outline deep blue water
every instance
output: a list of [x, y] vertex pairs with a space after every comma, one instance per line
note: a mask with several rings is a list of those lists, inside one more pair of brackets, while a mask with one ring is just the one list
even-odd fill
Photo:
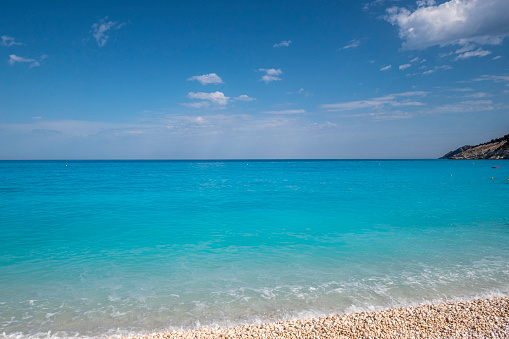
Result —
[[509, 295], [509, 162], [502, 160], [453, 161], [449, 160], [387, 161], [342, 161], [1, 161], [0, 169], [0, 337], [34, 337], [103, 336], [205, 326], [224, 326], [289, 319], [442, 301]]

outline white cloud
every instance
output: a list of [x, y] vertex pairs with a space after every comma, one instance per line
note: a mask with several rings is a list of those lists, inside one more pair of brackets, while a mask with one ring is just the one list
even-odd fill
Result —
[[274, 48], [287, 47], [289, 47], [292, 43], [291, 39], [286, 41], [282, 41], [279, 43], [273, 45]]
[[419, 57], [417, 57], [413, 58], [413, 59], [408, 62], [410, 63], [422, 63], [426, 62], [426, 59], [423, 59]]
[[503, 76], [495, 75], [484, 75], [480, 77], [473, 80], [474, 81], [485, 81], [502, 82], [506, 82], [506, 86], [509, 86], [509, 75], [501, 75]]
[[313, 96], [313, 94], [309, 92], [304, 90], [304, 88], [300, 88], [298, 92], [298, 94], [302, 95], [307, 98]]
[[473, 89], [468, 87], [464, 88], [452, 88], [448, 89], [451, 91], [458, 92], [466, 92], [473, 91]]
[[297, 110], [288, 110], [270, 111], [265, 111], [262, 113], [273, 114], [285, 115], [298, 114], [302, 114], [307, 112], [303, 109], [299, 109]]
[[461, 48], [452, 53], [448, 54], [450, 55], [455, 54], [453, 53], [460, 54], [475, 49], [476, 46], [475, 45], [470, 43], [465, 43], [467, 44], [463, 44]]
[[121, 158], [200, 159], [293, 158], [323, 157], [322, 151], [330, 145], [339, 143], [328, 141], [318, 147], [309, 148], [306, 154], [302, 154], [303, 149], [317, 141], [318, 137], [324, 137], [328, 133], [335, 138], [339, 135], [332, 124], [326, 127], [312, 126], [309, 120], [294, 115], [248, 114], [207, 114], [206, 116], [194, 113], [186, 115], [171, 114], [154, 116], [142, 123], [113, 123], [97, 121], [62, 121], [32, 120], [24, 124], [0, 124], [0, 158], [27, 158], [31, 159], [50, 158], [65, 158], [69, 159], [82, 158], [104, 158], [117, 159]]
[[127, 24], [123, 23], [119, 24], [113, 21], [108, 21], [107, 15], [105, 18], [101, 19], [96, 23], [95, 23], [90, 27], [92, 28], [91, 32], [99, 47], [103, 47], [106, 43], [109, 38], [109, 30], [117, 30], [125, 26]]
[[486, 44], [500, 44], [505, 37], [509, 35], [509, 1], [505, 0], [451, 0], [436, 6], [434, 1], [418, 2], [419, 7], [412, 12], [405, 8], [391, 7], [388, 11], [387, 21], [399, 27], [399, 37], [404, 40], [403, 49], [421, 49], [436, 45], [465, 44], [469, 43]]
[[326, 128], [337, 127], [338, 125], [339, 124], [332, 123], [328, 121], [324, 123], [312, 123], [311, 127], [322, 128]]
[[40, 63], [34, 59], [29, 59], [25, 58], [12, 54], [9, 57], [9, 61], [7, 62], [11, 65], [13, 65], [18, 62], [23, 63], [31, 63], [29, 67], [31, 68], [34, 67], [40, 66]]
[[202, 108], [211, 106], [211, 104], [218, 106], [222, 108], [227, 105], [230, 100], [250, 102], [257, 100], [246, 95], [241, 95], [237, 97], [232, 98], [225, 96], [223, 92], [216, 91], [211, 93], [199, 92], [189, 92], [187, 96], [188, 98], [201, 100], [203, 101], [191, 103], [183, 103], [184, 106], [194, 108]]
[[373, 119], [371, 120], [376, 120], [380, 121], [408, 119], [414, 117], [415, 115], [408, 112], [404, 112], [399, 110], [392, 111], [381, 111], [365, 113], [349, 114], [348, 115], [344, 114], [339, 116], [344, 117], [353, 118], [366, 117]]
[[346, 50], [344, 49], [357, 48], [359, 47], [361, 43], [360, 40], [353, 40], [351, 41], [345, 46], [340, 49]]
[[241, 95], [237, 97], [235, 97], [231, 100], [242, 101], [250, 102], [248, 101], [254, 101], [257, 99], [247, 96], [249, 95]]
[[464, 96], [466, 97], [479, 99], [481, 98], [492, 97], [493, 95], [488, 93], [482, 92], [477, 92], [479, 93], [475, 93], [468, 95]]
[[23, 45], [23, 43], [21, 42], [17, 42], [16, 43], [15, 38], [5, 35], [2, 35], [0, 38], [1, 38], [0, 45], [1, 46], [9, 47], [15, 45]]
[[417, 3], [418, 7], [422, 7], [431, 6], [435, 5], [435, 0], [418, 0]]
[[[452, 69], [453, 68], [449, 65], [444, 65], [440, 66], [436, 66], [431, 69], [426, 70], [421, 73], [418, 73], [408, 74], [408, 76], [424, 75], [428, 75], [437, 72], [437, 71], [448, 70]], [[428, 67], [420, 67], [420, 69], [425, 69]]]
[[29, 134], [35, 131], [43, 131], [54, 132], [55, 135], [59, 135], [71, 137], [87, 137], [91, 135], [95, 135], [107, 129], [126, 130], [140, 129], [140, 125], [134, 124], [120, 124], [103, 122], [70, 120], [54, 121], [47, 121], [43, 119], [34, 119], [33, 123], [21, 124], [8, 124], [0, 125], [0, 127], [13, 132], [20, 132], [25, 134]]
[[186, 80], [191, 81], [195, 81], [193, 80], [199, 81], [202, 85], [211, 84], [222, 84], [223, 82], [221, 78], [215, 73], [211, 73], [199, 76], [194, 76]]
[[320, 106], [323, 109], [330, 111], [346, 111], [367, 108], [375, 109], [376, 108], [381, 108], [385, 106], [420, 106], [424, 105], [422, 102], [406, 100], [400, 100], [401, 98], [405, 98], [417, 96], [426, 96], [429, 92], [419, 91], [415, 91], [411, 92], [408, 92], [392, 94], [382, 97], [366, 100], [347, 102], [331, 104], [324, 104]]
[[477, 112], [494, 110], [495, 108], [491, 100], [471, 100], [467, 101], [464, 101], [452, 104], [445, 105], [436, 107], [426, 113], [460, 113]]
[[[198, 92], [192, 92], [188, 93], [188, 98], [194, 99], [198, 99], [208, 101], [211, 103], [223, 106], [227, 105], [228, 101], [229, 101], [230, 97], [226, 97], [222, 92], [217, 91], [212, 93]], [[204, 103], [203, 105], [199, 107], [203, 107]]]
[[278, 76], [284, 73], [280, 70], [282, 69], [275, 69], [273, 68], [269, 69], [265, 69], [261, 68], [258, 70], [267, 73], [263, 76], [262, 77], [261, 81], [263, 81], [266, 83], [268, 83], [274, 81], [282, 80], [283, 79]]
[[437, 70], [448, 70], [452, 69], [452, 66], [448, 65], [444, 65], [440, 66], [435, 66], [434, 69]]
[[367, 2], [365, 3], [363, 9], [366, 10], [370, 10], [371, 8], [383, 5], [386, 1], [387, 0], [373, 0], [375, 1]]
[[392, 68], [392, 66], [390, 65], [388, 65], [383, 67], [379, 70], [382, 71], [386, 71]]
[[404, 70], [412, 66], [411, 64], [403, 64], [405, 65], [400, 65], [399, 68], [400, 70]]
[[499, 55], [494, 57], [493, 56], [493, 60], [497, 60], [503, 58]]
[[494, 75], [484, 75], [480, 77], [473, 80], [476, 81], [488, 81], [486, 80], [498, 82], [505, 81], [509, 81], [509, 75], [500, 76]]
[[202, 102], [188, 103], [183, 103], [182, 105], [187, 107], [194, 108], [199, 108], [208, 107], [210, 106], [210, 102], [208, 101], [200, 101]]
[[471, 51], [463, 53], [459, 55], [455, 58], [455, 62], [456, 61], [460, 59], [465, 59], [473, 57], [483, 57], [488, 55], [492, 53], [489, 51], [484, 50], [480, 48], [479, 49], [475, 51]]

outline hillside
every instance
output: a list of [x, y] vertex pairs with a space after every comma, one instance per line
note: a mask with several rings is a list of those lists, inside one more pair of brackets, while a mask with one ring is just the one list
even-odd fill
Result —
[[500, 138], [491, 140], [490, 142], [485, 143], [474, 146], [467, 145], [459, 148], [444, 155], [439, 159], [509, 159], [509, 134], [508, 134]]

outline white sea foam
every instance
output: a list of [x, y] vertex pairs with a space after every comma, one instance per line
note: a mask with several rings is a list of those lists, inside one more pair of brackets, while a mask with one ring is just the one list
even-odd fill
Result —
[[[468, 296], [449, 298], [432, 298], [428, 299], [424, 298], [413, 300], [404, 299], [395, 300], [389, 305], [380, 305], [376, 306], [368, 304], [351, 305], [348, 307], [339, 311], [331, 312], [310, 309], [306, 309], [290, 312], [283, 312], [277, 315], [274, 313], [263, 316], [254, 316], [247, 318], [238, 315], [229, 319], [217, 320], [209, 321], [204, 323], [199, 318], [195, 318], [190, 326], [176, 326], [168, 325], [158, 328], [158, 331], [180, 331], [205, 327], [205, 328], [228, 327], [239, 326], [249, 324], [262, 324], [268, 322], [291, 320], [306, 319], [316, 317], [324, 317], [339, 314], [371, 311], [392, 308], [411, 306], [415, 306], [445, 302], [457, 302], [496, 297], [503, 297], [509, 295], [509, 291], [504, 292], [498, 291], [493, 291], [485, 293], [475, 294]], [[98, 338], [106, 338], [110, 337], [117, 338], [127, 336], [148, 334], [151, 331], [140, 329], [134, 329], [113, 327], [102, 332], [95, 331], [92, 333], [68, 331], [23, 332], [1, 333], [0, 338], [13, 339], [35, 339], [46, 338], [50, 339], [73, 338], [81, 338], [85, 339]]]

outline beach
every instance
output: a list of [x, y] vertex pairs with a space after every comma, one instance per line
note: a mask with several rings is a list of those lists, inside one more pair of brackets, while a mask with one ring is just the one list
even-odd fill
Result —
[[193, 338], [509, 338], [509, 296], [500, 298], [480, 299], [465, 302], [445, 303], [393, 309], [348, 314], [302, 320], [277, 322], [260, 325], [251, 325], [228, 328], [208, 328], [178, 332], [155, 333], [144, 336], [127, 337], [131, 339], [184, 338], [188, 339]]

